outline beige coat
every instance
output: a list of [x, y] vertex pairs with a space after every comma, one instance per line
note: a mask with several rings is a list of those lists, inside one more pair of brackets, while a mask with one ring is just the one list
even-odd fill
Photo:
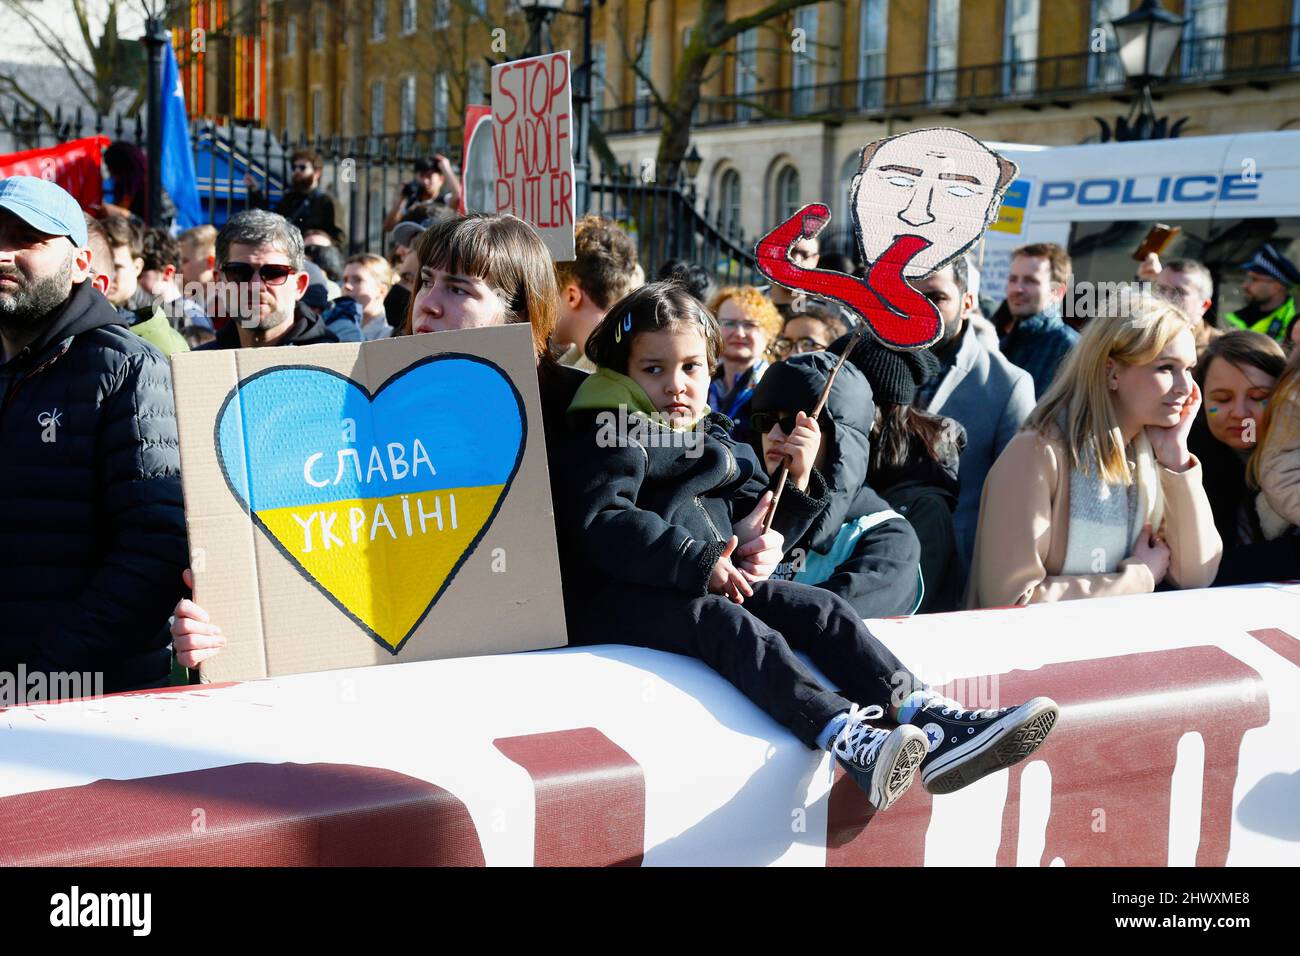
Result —
[[1291, 525], [1300, 525], [1300, 409], [1294, 403], [1285, 410], [1275, 405], [1271, 412], [1272, 422], [1266, 446], [1258, 449], [1258, 475], [1261, 492], [1256, 503], [1262, 529], [1266, 538], [1273, 539], [1283, 535]]
[[[1061, 571], [1067, 551], [1070, 473], [1068, 449], [1059, 434], [1047, 439], [1035, 431], [1022, 431], [1011, 441], [990, 470], [983, 489], [967, 603], [969, 607], [995, 607], [1095, 597], [1153, 592], [1155, 583], [1149, 568], [1136, 558], [1126, 558], [1113, 573], [1062, 575]], [[1216, 575], [1223, 548], [1202, 483], [1201, 466], [1193, 457], [1193, 465], [1180, 475], [1158, 465], [1165, 504], [1163, 535], [1172, 552], [1166, 582], [1180, 588], [1208, 587]]]

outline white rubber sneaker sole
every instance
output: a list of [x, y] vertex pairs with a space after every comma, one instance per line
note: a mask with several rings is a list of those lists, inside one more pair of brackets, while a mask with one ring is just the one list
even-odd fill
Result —
[[932, 794], [948, 794], [961, 789], [990, 774], [1013, 765], [1024, 759], [1042, 744], [1055, 725], [1059, 716], [1059, 707], [1050, 698], [1037, 697], [1020, 706], [966, 744], [951, 751], [925, 769], [922, 775], [923, 786]]
[[902, 725], [892, 732], [881, 746], [872, 778], [869, 800], [878, 811], [886, 810], [903, 795], [913, 782], [915, 772], [928, 753], [928, 738], [920, 729], [910, 725]]

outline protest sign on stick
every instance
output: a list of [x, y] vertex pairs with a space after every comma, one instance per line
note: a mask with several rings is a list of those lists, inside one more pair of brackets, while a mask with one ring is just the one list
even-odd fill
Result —
[[556, 262], [574, 259], [575, 192], [572, 147], [573, 134], [570, 57], [568, 50], [502, 64], [492, 68], [492, 130], [497, 168], [495, 188], [495, 211], [499, 214], [511, 214], [535, 226]]

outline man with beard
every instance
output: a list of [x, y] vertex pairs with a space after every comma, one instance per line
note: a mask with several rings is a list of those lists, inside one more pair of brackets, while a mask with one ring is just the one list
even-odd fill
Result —
[[[323, 159], [311, 149], [297, 149], [291, 155], [291, 173], [290, 190], [285, 192], [272, 211], [284, 217], [303, 233], [315, 230], [327, 233], [337, 245], [341, 242], [342, 232], [337, 225], [335, 200], [319, 184], [323, 168]], [[249, 193], [249, 208], [267, 209], [270, 203], [251, 175], [246, 175], [245, 180]]]
[[[171, 661], [166, 621], [182, 590], [180, 572], [188, 562], [179, 473], [179, 457], [169, 364], [154, 347], [134, 334], [91, 281], [91, 254], [84, 215], [74, 198], [53, 182], [19, 175], [0, 181], [0, 510], [6, 518], [0, 525], [0, 673], [25, 673], [101, 674], [105, 692], [166, 685]], [[80, 683], [79, 693], [94, 693], [94, 677]], [[58, 678], [48, 677], [49, 688], [69, 687]]]
[[982, 490], [991, 466], [1020, 428], [1035, 403], [1034, 386], [1031, 375], [1008, 361], [997, 349], [980, 338], [971, 315], [979, 313], [971, 287], [971, 267], [965, 253], [926, 277], [911, 280], [911, 284], [935, 305], [943, 321], [942, 339], [930, 349], [940, 361], [940, 374], [917, 390], [916, 406], [956, 421], [965, 429], [967, 441], [960, 454], [960, 487], [953, 519], [964, 583], [972, 558]]
[[318, 317], [300, 303], [309, 284], [301, 232], [280, 215], [262, 210], [249, 210], [233, 216], [219, 232], [216, 242], [217, 277], [220, 281], [214, 285], [210, 309], [224, 309], [233, 317], [202, 350], [310, 344], [339, 341]]

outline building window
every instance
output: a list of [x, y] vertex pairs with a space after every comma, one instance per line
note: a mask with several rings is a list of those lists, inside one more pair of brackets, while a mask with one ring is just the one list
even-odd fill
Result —
[[1118, 43], [1111, 22], [1129, 12], [1129, 0], [1092, 0], [1092, 13], [1088, 47], [1090, 52], [1089, 63], [1089, 84], [1095, 86], [1107, 86], [1124, 85], [1126, 78], [1118, 53]]
[[472, 104], [487, 105], [486, 80], [486, 64], [480, 60], [470, 63], [467, 72], [467, 105]]
[[438, 72], [434, 78], [433, 123], [435, 130], [441, 131], [449, 127], [450, 123], [449, 108], [449, 80], [447, 72]]
[[321, 7], [313, 11], [312, 22], [312, 48], [313, 52], [320, 52], [324, 49], [325, 41], [325, 11]]
[[1007, 0], [1005, 8], [1003, 92], [1010, 94], [1025, 94], [1034, 92], [1040, 7], [1039, 0]]
[[719, 181], [718, 222], [719, 231], [726, 237], [735, 240], [741, 240], [741, 180], [738, 172], [733, 169], [728, 169], [722, 175]]
[[887, 0], [863, 0], [860, 10], [858, 74], [859, 79], [858, 106], [864, 109], [881, 109], [884, 104], [884, 78], [886, 74], [888, 7]]
[[1300, 0], [1293, 0], [1293, 6], [1291, 18], [1291, 41], [1290, 45], [1291, 53], [1291, 63], [1300, 63]]
[[312, 136], [314, 140], [318, 140], [322, 137], [324, 128], [323, 107], [323, 91], [318, 88], [314, 88], [311, 93], [312, 129]]
[[417, 10], [418, 0], [402, 0], [401, 16], [402, 24], [402, 31], [403, 35], [408, 35], [414, 33], [417, 28]]
[[376, 136], [382, 135], [385, 131], [385, 119], [384, 115], [385, 105], [385, 98], [384, 81], [379, 80], [372, 83], [370, 89], [370, 123], [371, 135]]
[[[734, 83], [734, 95], [737, 100], [751, 100], [757, 89], [758, 33], [757, 28], [750, 28], [736, 36], [736, 49]], [[735, 109], [735, 117], [737, 121], [747, 121], [751, 118], [753, 110], [751, 106], [737, 102]]]
[[651, 107], [652, 103], [651, 84], [646, 77], [650, 75], [652, 68], [652, 38], [646, 35], [640, 58], [637, 62], [638, 66], [635, 85], [635, 129], [646, 129], [650, 124]]
[[433, 27], [437, 29], [447, 28], [450, 24], [450, 18], [451, 0], [435, 0], [433, 18]]
[[416, 77], [411, 75], [402, 78], [400, 94], [400, 106], [399, 127], [402, 134], [408, 135], [414, 133], [416, 126]]
[[792, 84], [794, 88], [793, 110], [797, 114], [812, 113], [816, 104], [816, 60], [818, 25], [818, 9], [814, 5], [797, 9], [795, 16], [795, 28], [801, 31], [804, 47], [802, 52], [793, 53], [792, 76]]
[[860, 153], [854, 152], [845, 159], [840, 169], [839, 182], [839, 188], [837, 193], [838, 209], [834, 211], [841, 224], [846, 223], [850, 220], [851, 216], [850, 204], [853, 181], [860, 168]]
[[286, 20], [285, 35], [285, 56], [292, 56], [296, 54], [298, 40], [297, 35], [297, 21], [296, 17], [291, 17]]
[[776, 180], [776, 214], [773, 221], [784, 222], [797, 212], [800, 207], [800, 179], [798, 171], [792, 166], [786, 165], [779, 173]]
[[372, 0], [371, 13], [371, 40], [383, 40], [386, 33], [386, 21], [388, 0]]
[[1183, 13], [1187, 18], [1182, 47], [1182, 71], [1184, 75], [1203, 76], [1214, 76], [1222, 73], [1224, 65], [1224, 46], [1227, 29], [1227, 0], [1188, 0]]
[[959, 0], [930, 0], [927, 51], [927, 96], [931, 101], [946, 102], [955, 99], [957, 88], [958, 31], [960, 8]]
[[292, 93], [284, 93], [284, 109], [283, 124], [286, 138], [296, 136], [297, 130], [296, 114], [294, 96]]

